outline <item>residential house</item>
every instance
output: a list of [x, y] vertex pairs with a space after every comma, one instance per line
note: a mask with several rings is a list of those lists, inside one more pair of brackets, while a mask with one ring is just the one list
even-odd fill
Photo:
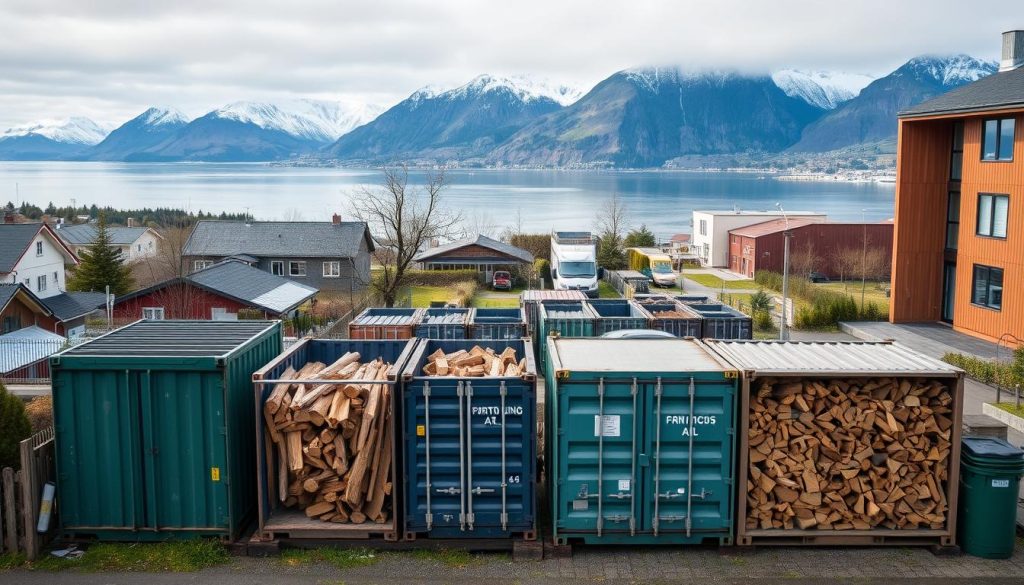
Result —
[[336, 213], [331, 222], [259, 222], [203, 221], [197, 223], [184, 248], [183, 257], [191, 271], [201, 270], [223, 260], [234, 257], [270, 274], [281, 276], [323, 291], [350, 293], [363, 291], [370, 283], [370, 255], [376, 247], [365, 222], [343, 222]]
[[170, 319], [237, 320], [240, 309], [259, 312], [259, 318], [289, 318], [295, 316], [299, 306], [314, 298], [318, 291], [311, 286], [269, 273], [238, 260], [225, 260], [183, 277], [175, 278], [117, 298], [114, 302], [113, 315], [116, 321], [132, 321], [143, 318], [157, 320]]
[[1024, 224], [1024, 30], [1004, 32], [1000, 71], [899, 113], [895, 226], [890, 321], [895, 322], [945, 321], [956, 330], [993, 341], [1008, 333], [1024, 339]]
[[[696, 210], [692, 212], [693, 230], [690, 247], [690, 252], [706, 267], [729, 267], [729, 232], [738, 228], [763, 222], [771, 219], [783, 217], [783, 213], [779, 211], [744, 211], [736, 210]], [[825, 214], [805, 211], [786, 211], [785, 216], [790, 218], [803, 217], [810, 217], [823, 223], [827, 218]]]
[[813, 217], [799, 217], [788, 220], [776, 219], [735, 229], [729, 232], [729, 270], [753, 279], [756, 271], [767, 270], [782, 273], [784, 266], [784, 253], [785, 233], [788, 229], [791, 233], [790, 245], [791, 273], [796, 274], [802, 269], [819, 273], [829, 278], [851, 277], [843, 274], [838, 263], [834, 259], [838, 252], [855, 251], [858, 259], [865, 250], [873, 251], [881, 250], [885, 259], [884, 266], [879, 267], [880, 274], [888, 274], [888, 267], [892, 252], [892, 238], [894, 226], [892, 222], [870, 223], [853, 223], [819, 222]]
[[689, 252], [689, 250], [691, 239], [691, 235], [687, 233], [679, 233], [671, 236], [667, 244], [667, 252], [671, 254], [685, 254]]
[[0, 227], [0, 282], [21, 283], [31, 290], [38, 298], [44, 298], [61, 294], [66, 288], [65, 266], [78, 264], [78, 259], [71, 248], [60, 238], [50, 226], [44, 223], [2, 223]]
[[[158, 251], [163, 237], [154, 229], [147, 227], [138, 227], [130, 224], [128, 227], [108, 226], [107, 230], [111, 245], [121, 250], [121, 258], [128, 262], [135, 261], [155, 255]], [[56, 224], [55, 231], [76, 254], [80, 254], [84, 250], [88, 248], [96, 241], [97, 225], [89, 223], [73, 225]]]
[[534, 259], [531, 253], [525, 250], [482, 235], [477, 236], [430, 248], [419, 253], [414, 259], [424, 270], [461, 270], [470, 269], [479, 271], [482, 281], [489, 282], [496, 270], [510, 271], [519, 266], [532, 264]]

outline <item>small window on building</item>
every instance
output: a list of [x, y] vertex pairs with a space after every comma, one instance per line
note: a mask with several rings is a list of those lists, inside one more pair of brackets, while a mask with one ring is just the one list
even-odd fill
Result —
[[1003, 269], [981, 265], [974, 265], [973, 272], [972, 300], [973, 304], [1001, 311], [1003, 282]]
[[1009, 197], [1005, 195], [979, 194], [978, 205], [976, 234], [980, 236], [999, 238], [1007, 238], [1007, 221]]
[[148, 249], [152, 250], [154, 245], [153, 241], [149, 241], [147, 245]]
[[284, 275], [284, 261], [271, 261], [270, 266], [272, 274], [280, 276]]
[[306, 276], [306, 261], [289, 261], [289, 275], [291, 276], [302, 277]]
[[29, 278], [25, 278], [24, 281], [24, 285], [28, 288], [30, 288], [31, 284], [31, 279]]
[[699, 234], [703, 236], [707, 236], [707, 220], [703, 219], [699, 221]]
[[950, 168], [950, 181], [960, 181], [962, 174], [963, 148], [964, 140], [964, 124], [961, 120], [953, 123], [953, 131], [951, 155]]
[[164, 320], [164, 307], [144, 307], [143, 310], [142, 318], [148, 320]]
[[327, 278], [336, 278], [340, 277], [340, 261], [328, 261], [323, 263], [323, 276]]
[[59, 287], [59, 282], [58, 273], [59, 272], [55, 271], [53, 273], [53, 280], [55, 285]]
[[4, 317], [2, 323], [2, 334], [6, 334], [21, 329], [21, 320], [20, 315], [10, 315]]
[[36, 256], [42, 256], [43, 254], [43, 245], [42, 241], [38, 241], [40, 242], [36, 242]]
[[40, 292], [47, 290], [47, 275], [39, 275], [37, 278], [37, 290]]
[[1011, 161], [1013, 157], [1013, 151], [1015, 128], [1015, 118], [1006, 118], [1007, 119], [984, 120], [983, 125], [982, 148], [982, 160], [989, 161]]
[[948, 192], [947, 209], [946, 250], [954, 250], [958, 249], [958, 236], [960, 220], [960, 192], [956, 191], [952, 191]]
[[141, 244], [137, 244], [137, 252], [141, 252], [142, 250], [142, 246]]
[[194, 263], [194, 271], [198, 271], [209, 267], [213, 265], [213, 261], [209, 260], [195, 260]]

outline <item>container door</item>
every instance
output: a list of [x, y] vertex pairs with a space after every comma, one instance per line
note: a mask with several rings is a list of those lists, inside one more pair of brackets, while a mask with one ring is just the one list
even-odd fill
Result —
[[424, 380], [421, 385], [410, 385], [406, 392], [405, 419], [405, 436], [410, 438], [406, 445], [406, 526], [410, 532], [421, 532], [444, 528], [458, 530], [465, 527], [465, 470], [461, 464], [465, 415], [462, 397], [464, 390], [461, 382], [454, 384], [450, 382], [432, 384], [430, 380]]
[[557, 512], [556, 532], [585, 532], [599, 535], [634, 533], [638, 526], [639, 503], [636, 498], [638, 478], [648, 459], [641, 452], [643, 439], [637, 419], [638, 409], [643, 408], [639, 387], [635, 379], [601, 379], [579, 383], [569, 380], [559, 383], [557, 428], [559, 453], [555, 488]]
[[[140, 372], [138, 376], [142, 399], [143, 458], [147, 487], [146, 493], [147, 523], [150, 528], [159, 529], [224, 531], [229, 527], [225, 411], [224, 390], [219, 372]], [[235, 481], [249, 481], [249, 478], [234, 478]]]
[[651, 465], [645, 468], [642, 529], [654, 534], [675, 533], [690, 534], [702, 531], [728, 531], [731, 523], [731, 502], [733, 428], [732, 411], [735, 383], [728, 380], [703, 380], [691, 377], [674, 379], [656, 379], [647, 384], [644, 392], [649, 423], [645, 425], [647, 451], [651, 456]]
[[517, 379], [509, 384], [504, 380], [494, 380], [481, 382], [466, 381], [464, 387], [466, 422], [464, 466], [466, 470], [467, 531], [490, 528], [505, 531], [513, 529], [522, 530], [533, 524], [533, 471], [536, 460], [534, 433], [533, 401], [526, 396], [524, 384]]

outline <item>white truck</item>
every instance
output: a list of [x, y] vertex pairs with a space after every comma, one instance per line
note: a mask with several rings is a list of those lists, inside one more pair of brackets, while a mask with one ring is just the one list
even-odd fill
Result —
[[596, 259], [596, 238], [589, 232], [553, 232], [551, 239], [551, 274], [554, 290], [580, 290], [594, 299], [598, 296], [597, 264]]

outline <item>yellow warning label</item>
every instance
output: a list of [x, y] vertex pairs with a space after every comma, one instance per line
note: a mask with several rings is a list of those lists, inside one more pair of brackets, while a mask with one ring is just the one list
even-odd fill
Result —
[[738, 377], [738, 372], [734, 371], [726, 371], [723, 373], [725, 379], [734, 379]]
[[417, 425], [416, 430], [416, 434], [421, 437], [426, 435], [425, 434], [425, 425]]
[[220, 482], [220, 471], [219, 467], [211, 467], [210, 473], [211, 475], [211, 480], [215, 482]]

